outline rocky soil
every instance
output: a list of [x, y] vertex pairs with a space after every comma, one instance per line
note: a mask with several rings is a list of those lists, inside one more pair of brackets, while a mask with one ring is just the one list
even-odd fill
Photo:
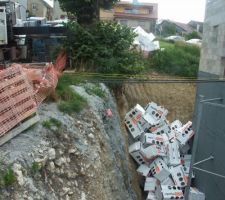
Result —
[[[70, 200], [135, 200], [137, 198], [131, 186], [132, 177], [129, 171], [128, 157], [124, 135], [121, 131], [120, 124], [120, 120], [114, 98], [111, 95], [107, 88], [103, 85], [101, 85], [106, 94], [106, 98], [102, 99], [96, 96], [92, 96], [86, 93], [84, 87], [77, 87], [73, 86], [73, 89], [87, 98], [89, 106], [80, 113], [70, 116], [59, 111], [55, 103], [43, 104], [38, 111], [41, 119], [39, 123], [10, 141], [0, 148], [1, 164], [2, 169], [12, 168], [16, 176], [16, 182], [9, 186], [1, 186], [0, 191], [0, 199], [9, 200], [34, 200], [38, 199], [55, 200], [61, 199]], [[48, 128], [43, 127], [42, 122], [51, 118], [55, 118], [61, 122], [61, 127], [52, 126]], [[102, 113], [107, 108], [112, 108], [114, 116], [110, 119], [102, 120]]]

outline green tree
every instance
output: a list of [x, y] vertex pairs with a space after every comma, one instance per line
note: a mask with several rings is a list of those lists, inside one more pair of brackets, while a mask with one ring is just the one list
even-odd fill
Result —
[[131, 46], [136, 35], [132, 30], [132, 29], [126, 26], [123, 26], [115, 22], [100, 22], [93, 26], [88, 28], [85, 28], [74, 22], [70, 22], [68, 25], [69, 32], [68, 36], [65, 41], [65, 46], [73, 62], [73, 66], [77, 68], [82, 67], [89, 71], [95, 71], [107, 73], [127, 73], [131, 74], [141, 72], [144, 68], [143, 60], [139, 54], [135, 51], [130, 49], [130, 45]]
[[185, 35], [185, 39], [187, 40], [194, 39], [201, 39], [201, 36], [197, 33], [199, 32], [194, 31], [190, 33]]
[[161, 36], [167, 37], [166, 36], [176, 35], [176, 28], [175, 24], [171, 23], [166, 23], [163, 27], [161, 31]]
[[68, 12], [69, 15], [73, 15], [76, 16], [77, 20], [77, 22], [81, 25], [90, 25], [99, 20], [100, 7], [108, 9], [112, 7], [115, 3], [119, 1], [120, 0], [59, 0], [61, 6], [64, 11]]

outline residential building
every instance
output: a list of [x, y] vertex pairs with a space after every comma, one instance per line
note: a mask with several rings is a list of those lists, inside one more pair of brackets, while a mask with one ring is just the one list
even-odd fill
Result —
[[181, 23], [182, 22], [177, 22], [169, 20], [161, 20], [161, 21], [157, 23], [156, 28], [156, 34], [164, 37], [173, 35], [177, 35], [184, 36], [184, 35], [192, 32], [195, 31], [189, 24]]
[[113, 21], [114, 19], [114, 10], [112, 9], [110, 10], [100, 9], [100, 20], [109, 21]]
[[28, 0], [28, 4], [27, 7], [29, 11], [31, 17], [32, 16], [41, 17], [45, 17], [49, 20], [55, 20], [64, 18], [67, 16], [66, 12], [63, 12], [61, 8], [58, 0]]
[[56, 0], [54, 1], [53, 14], [53, 20], [64, 19], [67, 17], [67, 13], [62, 10], [61, 8], [58, 0]]
[[[203, 40], [202, 44], [200, 65], [199, 72], [199, 79], [203, 79], [204, 81], [197, 84], [196, 107], [194, 115], [194, 127], [196, 131], [195, 139], [193, 149], [193, 158], [192, 163], [195, 163], [193, 171], [194, 169], [195, 178], [194, 182], [195, 186], [205, 193], [206, 199], [213, 200], [213, 199], [220, 200], [224, 200], [225, 196], [224, 190], [225, 186], [225, 181], [224, 177], [225, 173], [225, 162], [224, 158], [225, 146], [225, 101], [225, 83], [223, 78], [225, 77], [225, 11], [224, 13], [225, 4], [225, 0], [208, 0], [206, 6], [206, 12], [203, 30]], [[197, 162], [202, 160], [206, 160], [200, 164], [195, 164]]]
[[116, 4], [114, 8], [114, 16], [115, 20], [124, 25], [134, 28], [138, 26], [141, 26], [145, 31], [150, 32], [155, 32], [155, 25], [158, 18], [158, 4], [154, 3], [137, 3], [139, 2], [133, 3], [122, 1]]
[[28, 0], [10, 0], [16, 3], [16, 16], [17, 18], [22, 20], [26, 20], [27, 16], [28, 18], [27, 14], [27, 10]]
[[191, 21], [187, 24], [192, 27], [195, 31], [202, 34], [203, 32], [203, 22], [195, 21], [191, 20], [193, 21]]

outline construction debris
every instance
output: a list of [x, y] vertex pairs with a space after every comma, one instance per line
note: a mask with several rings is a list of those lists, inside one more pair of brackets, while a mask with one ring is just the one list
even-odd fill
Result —
[[[137, 104], [137, 105], [126, 114], [125, 119], [125, 124], [132, 137], [135, 141], [129, 148], [129, 153], [139, 165], [137, 171], [141, 176], [145, 177], [144, 191], [148, 192], [147, 200], [155, 200], [184, 199], [184, 191], [188, 181], [191, 159], [191, 155], [187, 154], [190, 147], [188, 143], [190, 139], [194, 136], [194, 132], [192, 128], [192, 123], [190, 121], [183, 125], [179, 120], [169, 123], [166, 118], [168, 110], [161, 106], [159, 106], [155, 103], [151, 102], [144, 108]], [[191, 188], [189, 198], [190, 200], [205, 199], [204, 194], [195, 189]], [[193, 174], [192, 178], [194, 178]]]
[[144, 29], [139, 26], [136, 28], [135, 28], [133, 32], [138, 35], [137, 36], [135, 39], [133, 44], [138, 46], [140, 50], [144, 51], [145, 52], [150, 52], [160, 49], [160, 46], [159, 41], [154, 41], [154, 40], [156, 37], [151, 33], [147, 33]]

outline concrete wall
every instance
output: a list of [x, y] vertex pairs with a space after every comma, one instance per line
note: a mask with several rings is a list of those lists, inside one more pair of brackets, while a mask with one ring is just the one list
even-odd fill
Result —
[[[52, 20], [53, 18], [53, 9], [49, 7], [41, 0], [28, 0], [28, 3], [27, 7], [30, 13], [30, 15], [38, 17], [45, 17], [49, 20]], [[35, 10], [34, 8], [35, 5]]]
[[47, 10], [45, 4], [40, 0], [29, 0], [28, 3], [28, 5], [27, 6], [30, 13], [30, 15], [40, 17], [45, 17], [47, 12]]
[[[197, 92], [195, 109], [193, 121], [195, 130], [196, 131], [198, 119], [200, 122], [199, 131], [197, 132], [199, 139], [193, 143], [197, 143], [197, 149], [194, 161], [195, 162], [205, 159], [212, 155], [214, 156], [214, 160], [207, 161], [197, 166], [202, 169], [225, 176], [225, 158], [224, 160], [225, 145], [225, 82], [210, 82], [200, 83], [197, 86]], [[213, 79], [217, 79], [224, 77], [225, 61], [225, 1], [223, 0], [207, 0], [206, 13], [203, 35], [203, 41], [199, 73], [199, 78]], [[197, 170], [194, 170], [196, 177], [194, 183], [196, 186], [206, 194], [206, 200], [225, 200], [225, 179], [208, 173]], [[202, 110], [200, 113], [200, 96], [204, 96], [204, 99], [218, 98], [222, 98], [222, 100], [216, 101], [209, 103], [203, 103]]]
[[203, 39], [202, 52], [202, 56], [200, 62], [200, 71], [205, 72], [212, 74], [218, 75], [219, 77], [223, 77], [224, 75], [225, 63], [225, 14], [224, 10], [225, 6], [225, 1], [223, 0], [210, 0], [212, 1], [208, 1], [206, 8], [206, 14], [203, 35], [204, 35]]

